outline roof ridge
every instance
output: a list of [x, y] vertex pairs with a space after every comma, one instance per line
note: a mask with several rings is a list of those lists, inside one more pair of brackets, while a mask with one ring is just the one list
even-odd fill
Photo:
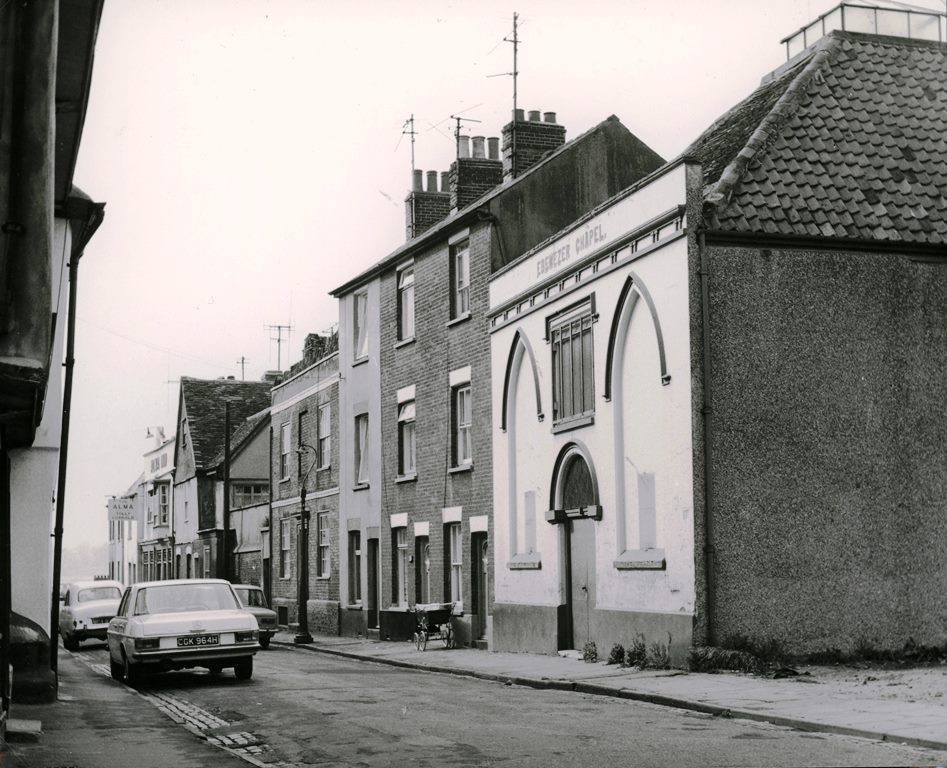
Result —
[[451, 213], [426, 230], [400, 245], [376, 262], [328, 293], [337, 297], [341, 294], [355, 289], [392, 264], [403, 258], [429, 240], [434, 241], [443, 236], [445, 231], [459, 224], [485, 205], [517, 184], [524, 178], [532, 174], [539, 168], [546, 165], [605, 127], [611, 124], [616, 123], [633, 136], [617, 115], [612, 114], [571, 139], [549, 151], [527, 169], [518, 175], [502, 181], [465, 206]]
[[836, 37], [826, 36], [824, 45], [816, 51], [762, 120], [747, 140], [744, 146], [724, 169], [717, 181], [704, 192], [705, 205], [722, 208], [729, 204], [731, 194], [752, 160], [765, 149], [776, 136], [784, 123], [796, 110], [808, 86], [819, 74], [823, 65], [840, 45]]

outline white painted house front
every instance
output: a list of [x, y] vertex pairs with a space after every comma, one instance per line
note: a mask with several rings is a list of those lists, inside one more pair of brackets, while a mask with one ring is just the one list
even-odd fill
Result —
[[591, 640], [604, 656], [616, 642], [628, 646], [635, 638], [665, 644], [678, 659], [691, 644], [695, 606], [694, 498], [687, 226], [685, 210], [687, 164], [680, 162], [669, 165], [606, 203], [494, 275], [489, 288], [494, 427], [495, 581], [494, 637], [496, 650], [543, 652], [582, 647]]

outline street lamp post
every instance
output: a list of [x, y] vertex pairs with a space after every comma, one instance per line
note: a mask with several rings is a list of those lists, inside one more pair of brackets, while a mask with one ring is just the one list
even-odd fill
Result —
[[299, 546], [300, 550], [298, 584], [298, 631], [294, 639], [294, 644], [305, 644], [314, 642], [308, 627], [308, 601], [309, 591], [308, 587], [309, 569], [309, 527], [310, 515], [306, 505], [306, 482], [310, 473], [317, 463], [318, 454], [312, 446], [301, 443], [297, 453], [301, 455], [306, 450], [313, 451], [313, 459], [305, 474], [300, 477], [300, 537]]

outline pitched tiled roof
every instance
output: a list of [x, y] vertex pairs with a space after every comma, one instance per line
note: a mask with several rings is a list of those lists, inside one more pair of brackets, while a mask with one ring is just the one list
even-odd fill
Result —
[[[238, 452], [245, 442], [256, 433], [258, 427], [269, 420], [270, 413], [269, 408], [252, 415], [242, 422], [236, 425], [231, 437], [231, 456]], [[223, 465], [225, 457], [225, 445], [221, 444], [220, 449], [206, 466], [207, 469], [213, 469]]]
[[251, 416], [267, 409], [270, 404], [270, 392], [272, 385], [268, 382], [240, 381], [229, 379], [205, 380], [181, 377], [181, 396], [186, 411], [195, 464], [198, 469], [208, 469], [212, 466], [211, 461], [224, 447], [226, 401], [230, 401], [231, 427], [235, 432]]
[[705, 223], [709, 229], [753, 233], [936, 243], [947, 242], [947, 46], [942, 44], [835, 31], [818, 43], [806, 58], [760, 88], [701, 135], [685, 153], [701, 160], [705, 176]]

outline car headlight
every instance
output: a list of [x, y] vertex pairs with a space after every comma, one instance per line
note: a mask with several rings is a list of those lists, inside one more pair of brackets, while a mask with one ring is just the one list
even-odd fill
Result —
[[135, 638], [134, 643], [136, 650], [151, 650], [158, 649], [160, 644], [160, 638]]
[[249, 631], [235, 632], [235, 642], [239, 643], [242, 642], [252, 642], [258, 639], [258, 630], [251, 630]]

